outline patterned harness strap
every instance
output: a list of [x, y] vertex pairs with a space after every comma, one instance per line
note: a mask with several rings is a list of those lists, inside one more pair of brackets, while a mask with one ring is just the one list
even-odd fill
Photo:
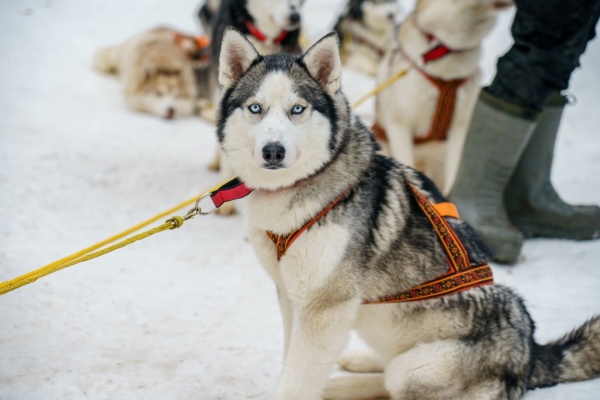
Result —
[[443, 215], [458, 218], [458, 215], [452, 212], [452, 208], [448, 211], [451, 203], [440, 203], [433, 205], [415, 186], [410, 186], [418, 204], [432, 225], [440, 239], [447, 256], [449, 271], [443, 275], [395, 295], [384, 296], [373, 300], [365, 300], [362, 304], [375, 304], [407, 302], [441, 297], [480, 286], [493, 284], [493, 274], [491, 268], [486, 264], [478, 266], [473, 266], [462, 243]]
[[318, 214], [299, 229], [283, 235], [276, 234], [271, 231], [266, 231], [267, 236], [271, 239], [276, 246], [277, 256], [278, 261], [284, 256], [291, 245], [300, 235], [319, 220], [344, 198], [348, 190], [345, 190], [325, 208]]

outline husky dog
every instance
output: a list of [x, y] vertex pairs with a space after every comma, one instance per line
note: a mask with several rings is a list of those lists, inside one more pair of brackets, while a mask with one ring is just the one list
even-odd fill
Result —
[[[121, 44], [100, 49], [94, 54], [93, 67], [100, 72], [117, 74], [122, 82], [125, 98], [129, 106], [136, 110], [153, 114], [169, 119], [193, 114], [202, 102], [199, 98], [199, 88], [206, 88], [207, 82], [196, 81], [194, 70], [207, 70], [209, 65], [208, 61], [208, 41], [204, 44], [199, 44], [197, 39], [180, 33], [170, 28], [158, 27], [136, 36]], [[200, 54], [203, 50], [203, 46], [207, 48], [205, 54]]]
[[[261, 263], [276, 285], [284, 324], [284, 363], [276, 391], [275, 399], [368, 398], [383, 395], [398, 399], [517, 399], [529, 388], [596, 377], [600, 371], [600, 317], [594, 318], [575, 331], [548, 345], [537, 345], [533, 339], [534, 325], [520, 298], [507, 287], [491, 284], [491, 276], [483, 272], [468, 279], [405, 291], [447, 273], [450, 262], [446, 245], [458, 252], [459, 248], [438, 239], [438, 224], [447, 222], [445, 233], [454, 232], [462, 241], [467, 257], [451, 255], [453, 261], [488, 271], [488, 251], [466, 223], [451, 217], [429, 217], [444, 199], [429, 179], [414, 170], [380, 154], [373, 135], [352, 112], [341, 89], [341, 63], [337, 34], [328, 34], [301, 56], [286, 54], [260, 56], [243, 34], [229, 28], [224, 36], [220, 58], [219, 81], [224, 91], [217, 128], [218, 142], [231, 165], [252, 192], [246, 199], [247, 234]], [[384, 373], [356, 376], [357, 381], [327, 383], [328, 375], [354, 327], [375, 352], [368, 358], [351, 358], [354, 369], [373, 368]], [[396, 302], [429, 295], [446, 285], [471, 284], [480, 279], [481, 287], [413, 302]]]
[[342, 42], [342, 61], [345, 66], [368, 75], [375, 76], [379, 64], [392, 43], [395, 23], [400, 13], [400, 8], [397, 0], [350, 0], [337, 22], [334, 29], [338, 34]]
[[204, 33], [211, 34], [213, 28], [213, 24], [220, 6], [222, 0], [205, 0], [202, 4], [198, 10], [198, 17]]
[[446, 194], [453, 183], [459, 164], [466, 133], [480, 88], [480, 69], [481, 41], [493, 28], [498, 12], [512, 6], [512, 0], [417, 0], [415, 9], [400, 26], [396, 39], [397, 43], [380, 65], [377, 80], [382, 83], [400, 71], [408, 69], [407, 75], [379, 94], [376, 100], [376, 132], [386, 132], [390, 153], [393, 157], [426, 173]]
[[[214, 61], [219, 58], [224, 31], [228, 27], [233, 27], [244, 34], [249, 41], [263, 54], [282, 53], [280, 52], [299, 54], [301, 50], [300, 45], [301, 15], [300, 13], [304, 0], [223, 0], [219, 9], [213, 30], [211, 49]], [[233, 173], [228, 165], [222, 161], [219, 148], [218, 148], [208, 166], [210, 170], [220, 170], [223, 179], [230, 178]], [[237, 212], [233, 203], [228, 203], [219, 209], [219, 214], [224, 215], [232, 214]], [[221, 94], [219, 88], [214, 88], [214, 104], [218, 104]], [[208, 119], [216, 119], [217, 115], [211, 116], [205, 113], [204, 117]], [[214, 65], [215, 79], [217, 74], [217, 66]]]

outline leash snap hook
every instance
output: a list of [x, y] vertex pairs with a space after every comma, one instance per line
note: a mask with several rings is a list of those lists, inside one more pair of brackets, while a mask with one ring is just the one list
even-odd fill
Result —
[[210, 196], [211, 192], [207, 192], [198, 198], [193, 208], [189, 210], [185, 216], [183, 218], [184, 220], [188, 220], [198, 215], [208, 215], [213, 213], [216, 211], [216, 207], [212, 210], [208, 211], [203, 211], [200, 205], [201, 201]]

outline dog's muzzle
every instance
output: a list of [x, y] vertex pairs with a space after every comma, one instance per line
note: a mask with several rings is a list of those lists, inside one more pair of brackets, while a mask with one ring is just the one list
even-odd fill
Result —
[[271, 169], [277, 169], [283, 167], [283, 163], [285, 156], [286, 151], [284, 147], [278, 142], [270, 143], [263, 147], [262, 152], [262, 156], [265, 162], [264, 168]]

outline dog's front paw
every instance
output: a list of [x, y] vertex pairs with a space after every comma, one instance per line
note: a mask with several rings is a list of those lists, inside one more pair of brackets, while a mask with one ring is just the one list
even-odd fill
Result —
[[365, 373], [368, 372], [382, 372], [384, 368], [382, 361], [377, 356], [374, 352], [368, 349], [354, 349], [343, 353], [338, 359], [338, 363], [341, 368], [348, 371]]
[[222, 216], [231, 216], [237, 214], [237, 210], [234, 203], [232, 202], [228, 202], [230, 203], [225, 203], [220, 206], [217, 210], [216, 213]]
[[354, 400], [377, 399], [385, 399], [389, 398], [389, 394], [385, 388], [384, 379], [383, 374], [346, 374], [331, 377], [323, 393], [324, 400]]

